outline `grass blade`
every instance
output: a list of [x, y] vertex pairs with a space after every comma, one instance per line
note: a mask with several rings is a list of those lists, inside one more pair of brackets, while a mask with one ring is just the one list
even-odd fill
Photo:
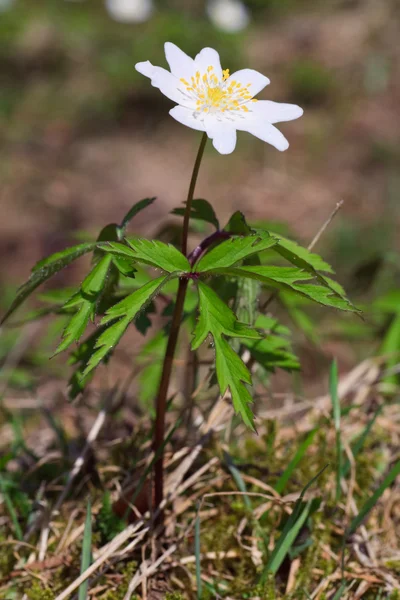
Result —
[[336, 592], [332, 599], [333, 600], [339, 600], [342, 598], [343, 594], [346, 589], [346, 582], [342, 582], [342, 583]]
[[[374, 424], [378, 416], [382, 413], [383, 409], [383, 405], [381, 405], [370, 420], [360, 435], [352, 445], [351, 449], [354, 459], [355, 459], [363, 447], [368, 436], [371, 431]], [[346, 458], [342, 470], [342, 477], [346, 477], [349, 471], [351, 466], [350, 462], [348, 458]]]
[[247, 490], [246, 485], [239, 471], [236, 467], [232, 462], [229, 456], [225, 454], [225, 460], [226, 458], [228, 468], [234, 480], [237, 487], [238, 487], [239, 491], [243, 493], [243, 499], [247, 510], [252, 511], [252, 504], [250, 499], [247, 494]]
[[4, 481], [0, 473], [0, 491], [2, 495], [7, 509], [14, 527], [15, 534], [18, 540], [23, 541], [23, 535], [22, 530], [19, 523], [17, 511], [15, 510], [14, 505], [11, 498], [6, 489], [6, 485], [4, 485]]
[[312, 502], [311, 500], [306, 503], [302, 503], [302, 508], [294, 521], [290, 523], [290, 518], [286, 525], [291, 524], [285, 527], [279, 540], [271, 555], [270, 559], [267, 564], [266, 571], [273, 574], [276, 574], [286, 555], [296, 539], [308, 516]]
[[312, 500], [305, 503], [303, 501], [305, 494], [313, 484], [322, 474], [329, 465], [325, 465], [317, 474], [314, 478], [311, 479], [303, 489], [299, 497], [294, 506], [293, 511], [287, 521], [280, 536], [260, 579], [260, 584], [265, 584], [269, 573], [276, 573], [297, 536], [301, 528], [306, 520], [311, 508]]
[[365, 503], [357, 515], [353, 519], [346, 533], [346, 538], [353, 534], [365, 518], [370, 511], [376, 504], [384, 492], [395, 480], [398, 475], [400, 475], [400, 459], [389, 472], [381, 484]]
[[[91, 513], [91, 504], [88, 500], [84, 533], [82, 549], [81, 560], [81, 574], [86, 571], [89, 567], [91, 563], [92, 559], [92, 553], [91, 549], [92, 543], [92, 536]], [[78, 600], [87, 600], [87, 596], [89, 581], [87, 578], [80, 586], [79, 589]]]
[[202, 596], [202, 590], [201, 567], [201, 559], [200, 536], [200, 525], [199, 506], [195, 522], [195, 557], [196, 561], [195, 563], [196, 575], [197, 595], [197, 599], [201, 600]]
[[331, 365], [329, 381], [329, 386], [333, 412], [334, 423], [336, 435], [336, 486], [335, 499], [337, 503], [341, 495], [341, 482], [343, 466], [342, 453], [341, 432], [340, 428], [341, 416], [341, 411], [340, 402], [338, 394], [338, 375], [337, 362], [335, 358]]
[[301, 461], [308, 448], [311, 444], [318, 429], [312, 429], [308, 434], [297, 450], [294, 456], [285, 470], [278, 480], [275, 486], [275, 490], [280, 494], [283, 492], [298, 463]]

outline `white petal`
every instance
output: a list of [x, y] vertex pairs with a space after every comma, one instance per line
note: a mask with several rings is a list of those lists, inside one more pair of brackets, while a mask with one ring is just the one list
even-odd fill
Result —
[[153, 86], [159, 88], [164, 95], [173, 101], [179, 104], [190, 108], [195, 106], [195, 100], [188, 98], [185, 94], [185, 88], [175, 76], [165, 69], [151, 64], [149, 60], [145, 62], [137, 63], [135, 66], [136, 70], [142, 74], [150, 78]]
[[258, 118], [262, 118], [271, 123], [275, 123], [294, 120], [302, 116], [304, 112], [302, 108], [296, 105], [281, 103], [270, 101], [260, 101], [253, 104], [252, 107], [253, 112]]
[[259, 120], [252, 118], [247, 118], [247, 114], [245, 119], [235, 121], [235, 125], [238, 130], [246, 131], [258, 138], [272, 145], [280, 151], [284, 151], [289, 147], [289, 143], [279, 130], [271, 124], [263, 120]]
[[211, 48], [204, 48], [195, 58], [196, 67], [202, 75], [206, 73], [209, 66], [213, 67], [213, 72], [220, 82], [222, 79], [222, 70], [219, 55], [217, 51]]
[[270, 83], [270, 81], [267, 77], [260, 73], [252, 69], [243, 69], [233, 73], [227, 80], [226, 83], [228, 85], [234, 81], [244, 86], [248, 87], [249, 92], [254, 96], [256, 95]]
[[154, 8], [152, 0], [106, 0], [106, 8], [111, 17], [118, 22], [127, 23], [142, 23], [148, 20], [151, 16]]
[[135, 65], [135, 69], [140, 73], [147, 77], [151, 78], [155, 67], [154, 67], [150, 61], [146, 61], [144, 62], [140, 62]]
[[170, 115], [179, 122], [191, 128], [201, 131], [205, 131], [204, 121], [202, 121], [194, 116], [194, 111], [190, 109], [186, 108], [182, 106], [176, 106], [169, 111]]
[[205, 127], [208, 137], [213, 140], [213, 145], [220, 154], [231, 154], [235, 149], [237, 136], [236, 135], [236, 130], [233, 124], [228, 121], [223, 121], [218, 119], [212, 115], [207, 115], [204, 121]]
[[167, 41], [164, 46], [167, 61], [170, 67], [171, 73], [179, 79], [184, 78], [190, 81], [190, 79], [195, 73], [195, 61], [174, 44]]
[[211, 20], [216, 27], [224, 31], [231, 33], [237, 32], [245, 28], [249, 24], [250, 18], [250, 14], [246, 5], [240, 0], [208, 0], [207, 7], [207, 12]]

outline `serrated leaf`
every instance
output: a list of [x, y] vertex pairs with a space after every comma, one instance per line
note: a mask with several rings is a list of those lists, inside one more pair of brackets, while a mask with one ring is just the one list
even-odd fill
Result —
[[210, 287], [200, 281], [198, 282], [199, 298], [199, 307], [200, 313], [194, 333], [194, 337], [192, 341], [192, 349], [195, 350], [202, 344], [209, 334], [214, 335], [225, 335], [231, 337], [236, 337], [256, 339], [260, 339], [260, 335], [258, 331], [252, 327], [244, 323], [239, 322], [234, 314], [231, 310]]
[[[193, 199], [191, 207], [190, 218], [204, 221], [214, 225], [217, 230], [220, 230], [219, 222], [212, 206], [207, 200], [203, 199]], [[176, 208], [171, 211], [171, 214], [182, 216], [185, 214], [185, 208]]]
[[63, 309], [68, 309], [78, 305], [79, 307], [75, 314], [72, 316], [63, 333], [63, 339], [56, 350], [55, 355], [67, 349], [73, 342], [77, 342], [84, 332], [88, 323], [90, 318], [94, 318], [95, 311], [97, 302], [103, 289], [112, 259], [112, 255], [104, 255], [84, 280], [78, 293], [74, 294], [72, 298], [64, 304]]
[[290, 262], [296, 266], [303, 269], [307, 269], [310, 267], [314, 270], [334, 274], [333, 268], [318, 255], [313, 253], [291, 240], [279, 236], [279, 240], [274, 250]]
[[175, 247], [157, 240], [152, 241], [142, 238], [127, 239], [129, 246], [124, 244], [111, 242], [111, 243], [102, 247], [103, 251], [130, 258], [134, 261], [143, 263], [170, 273], [177, 271], [186, 272], [190, 272], [190, 265], [186, 257]]
[[259, 341], [247, 340], [243, 340], [243, 345], [248, 348], [252, 357], [260, 364], [263, 369], [270, 372], [275, 372], [276, 367], [289, 371], [299, 370], [300, 366], [298, 359], [290, 350], [290, 346], [289, 341], [279, 336], [269, 335]]
[[120, 240], [124, 236], [126, 227], [129, 223], [138, 213], [146, 208], [152, 204], [156, 200], [156, 196], [151, 198], [147, 198], [142, 200], [138, 202], [134, 205], [132, 207], [124, 217], [119, 228]]
[[244, 235], [246, 236], [255, 233], [255, 232], [248, 224], [243, 213], [237, 210], [231, 217], [226, 225], [223, 230], [236, 235]]
[[214, 338], [215, 342], [216, 362], [216, 372], [221, 394], [223, 396], [229, 387], [235, 412], [240, 414], [246, 426], [255, 431], [253, 412], [250, 407], [253, 402], [252, 396], [246, 386], [252, 384], [251, 375], [246, 366], [238, 355], [231, 347], [226, 340], [221, 338]]
[[205, 254], [195, 266], [194, 269], [197, 272], [201, 272], [212, 271], [213, 269], [226, 268], [230, 267], [243, 260], [257, 253], [272, 247], [278, 241], [267, 233], [263, 233], [263, 235], [249, 235], [245, 237], [235, 237], [221, 243], [209, 252]]
[[195, 350], [211, 334], [213, 338], [216, 354], [216, 372], [221, 394], [224, 394], [229, 386], [235, 411], [240, 413], [246, 425], [254, 429], [253, 416], [249, 406], [252, 401], [251, 396], [245, 385], [251, 383], [251, 376], [247, 368], [241, 359], [222, 336], [257, 339], [261, 337], [258, 331], [244, 323], [239, 322], [234, 314], [226, 304], [220, 299], [216, 293], [200, 280], [198, 284], [199, 296], [199, 317], [194, 332], [194, 337], [192, 341], [192, 349]]
[[103, 288], [104, 284], [112, 258], [110, 255], [104, 255], [101, 259], [87, 276], [82, 283], [81, 288], [81, 292], [82, 296], [86, 297], [90, 300], [95, 299], [100, 292]]
[[79, 341], [85, 330], [92, 313], [92, 303], [85, 301], [83, 302], [78, 310], [72, 317], [68, 323], [63, 333], [63, 338], [56, 350], [54, 354], [55, 355], [65, 350], [75, 341]]
[[87, 243], [75, 246], [54, 254], [38, 262], [33, 268], [29, 280], [18, 289], [17, 294], [9, 309], [1, 321], [0, 324], [4, 323], [9, 317], [24, 301], [36, 288], [64, 268], [83, 255], [91, 251], [96, 247], [96, 243]]
[[100, 324], [105, 325], [118, 318], [118, 320], [105, 329], [96, 341], [95, 351], [91, 356], [83, 375], [85, 377], [96, 367], [117, 344], [130, 323], [136, 316], [154, 297], [171, 276], [169, 275], [164, 275], [149, 282], [134, 292], [129, 296], [109, 309]]
[[314, 276], [309, 273], [293, 267], [255, 266], [243, 266], [234, 268], [215, 270], [214, 273], [224, 274], [230, 276], [247, 277], [254, 278], [272, 287], [285, 290], [291, 290], [313, 301], [323, 305], [343, 310], [359, 312], [349, 301], [338, 294], [330, 287], [323, 284], [319, 278]]
[[98, 339], [104, 330], [104, 328], [99, 327], [84, 340], [70, 356], [68, 364], [73, 365], [77, 365], [77, 367], [70, 378], [68, 383], [69, 393], [69, 397], [72, 401], [81, 393], [92, 378], [93, 372], [89, 373], [86, 377], [83, 377], [84, 370], [93, 352]]

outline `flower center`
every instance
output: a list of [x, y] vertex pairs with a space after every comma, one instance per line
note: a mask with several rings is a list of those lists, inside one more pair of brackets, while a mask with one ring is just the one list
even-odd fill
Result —
[[209, 66], [206, 73], [201, 77], [199, 70], [191, 79], [191, 83], [181, 77], [180, 81], [185, 85], [187, 91], [192, 98], [196, 99], [196, 112], [200, 113], [234, 111], [240, 111], [249, 112], [249, 108], [245, 105], [250, 101], [257, 102], [249, 90], [251, 83], [243, 85], [230, 78], [229, 68], [223, 71], [223, 75], [222, 82], [218, 80], [213, 67]]

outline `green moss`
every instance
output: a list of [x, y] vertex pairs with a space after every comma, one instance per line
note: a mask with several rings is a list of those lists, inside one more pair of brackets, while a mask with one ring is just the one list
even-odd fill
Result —
[[0, 579], [7, 577], [14, 567], [15, 561], [13, 546], [14, 545], [6, 543], [7, 540], [5, 536], [0, 536], [0, 542], [1, 546], [0, 557]]
[[54, 592], [50, 590], [47, 586], [45, 587], [41, 582], [35, 581], [29, 585], [25, 591], [26, 596], [30, 600], [54, 600], [55, 596]]

